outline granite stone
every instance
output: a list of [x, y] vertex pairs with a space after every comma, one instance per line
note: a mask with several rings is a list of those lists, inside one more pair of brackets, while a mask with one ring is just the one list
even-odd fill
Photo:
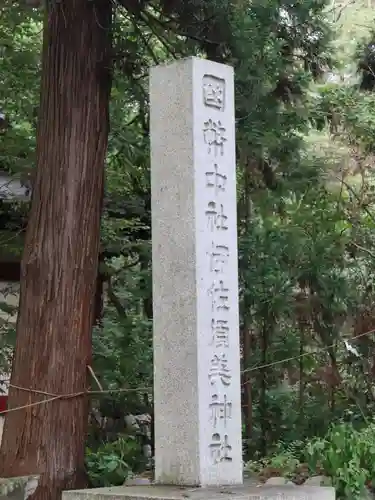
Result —
[[162, 484], [210, 486], [242, 483], [242, 466], [238, 281], [234, 95], [233, 69], [228, 66], [194, 57], [151, 69], [150, 104], [152, 221], [155, 439], [155, 482]]
[[0, 478], [0, 500], [10, 499], [17, 500], [25, 500], [34, 493], [38, 485], [39, 476], [21, 476], [23, 477], [4, 478]]
[[195, 500], [335, 500], [335, 489], [331, 487], [295, 486], [288, 485], [278, 486], [274, 486], [248, 487], [246, 484], [241, 486], [214, 488], [193, 488], [156, 485], [152, 486], [122, 487], [104, 488], [89, 490], [69, 491], [63, 493], [62, 500], [188, 500], [186, 499]]

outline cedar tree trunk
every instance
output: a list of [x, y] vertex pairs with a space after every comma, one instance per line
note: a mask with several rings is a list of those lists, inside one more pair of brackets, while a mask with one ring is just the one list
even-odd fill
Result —
[[[8, 407], [12, 409], [47, 399], [41, 392], [60, 395], [85, 392], [88, 387], [87, 367], [91, 358], [91, 341], [98, 262], [104, 166], [108, 134], [108, 109], [110, 86], [111, 0], [51, 0], [45, 18], [40, 112], [37, 139], [37, 163], [31, 207], [21, 268], [20, 306], [17, 327], [17, 336]], [[41, 474], [39, 486], [29, 500], [57, 500], [64, 489], [80, 488], [85, 485], [84, 460], [85, 441], [88, 422], [88, 397], [81, 395], [30, 406], [7, 414], [0, 456], [0, 476], [7, 477], [34, 474]], [[19, 390], [15, 386], [32, 390]]]

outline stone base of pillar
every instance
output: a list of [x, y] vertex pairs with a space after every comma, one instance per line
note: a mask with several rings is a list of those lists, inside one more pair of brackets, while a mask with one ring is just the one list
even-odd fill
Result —
[[335, 500], [335, 490], [333, 487], [297, 486], [292, 485], [278, 486], [250, 486], [245, 483], [243, 486], [216, 488], [194, 488], [171, 486], [154, 485], [142, 486], [125, 486], [82, 490], [68, 491], [64, 492], [62, 496], [62, 500], [188, 500], [299, 500]]

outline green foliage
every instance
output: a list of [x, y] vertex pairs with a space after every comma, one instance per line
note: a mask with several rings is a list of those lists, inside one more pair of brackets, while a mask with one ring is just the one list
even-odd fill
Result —
[[259, 475], [267, 468], [271, 469], [274, 472], [288, 478], [288, 479], [292, 479], [295, 473], [296, 468], [299, 466], [300, 462], [293, 453], [292, 451], [286, 450], [271, 456], [267, 458], [262, 459], [258, 461], [248, 461], [245, 467], [246, 472], [251, 472], [254, 474]]
[[[337, 71], [332, 61], [342, 56], [333, 52], [335, 32], [328, 21], [326, 1], [255, 0], [250, 3], [211, 0], [207, 2], [153, 2], [143, 2], [141, 11], [117, 8], [114, 32], [114, 80], [111, 98], [111, 127], [106, 168], [106, 185], [102, 224], [104, 291], [104, 314], [93, 335], [93, 370], [107, 393], [96, 398], [103, 417], [118, 419], [129, 413], [152, 413], [152, 317], [149, 134], [148, 67], [187, 55], [201, 55], [235, 66], [238, 167], [238, 202], [241, 345], [249, 335], [248, 349], [242, 352], [246, 388], [250, 387], [249, 410], [244, 419], [244, 436], [249, 456], [263, 459], [256, 464], [282, 470], [292, 478], [296, 467], [308, 459], [311, 471], [318, 472], [318, 455], [341, 494], [357, 495], [373, 472], [363, 460], [373, 460], [373, 453], [363, 440], [373, 440], [372, 430], [361, 430], [361, 426], [375, 409], [372, 387], [374, 346], [370, 335], [353, 339], [374, 327], [375, 320], [361, 330], [358, 326], [363, 315], [373, 316], [375, 239], [373, 160], [375, 141], [375, 103], [372, 92], [362, 92], [358, 81], [335, 84], [324, 82], [324, 70]], [[33, 169], [40, 66], [41, 25], [39, 10], [24, 10], [7, 0], [0, 10], [1, 82], [0, 111], [6, 115], [7, 127], [0, 131], [0, 167], [20, 176]], [[144, 464], [138, 440], [124, 436], [112, 443], [91, 437], [86, 461], [92, 486], [122, 484], [130, 472], [140, 471]], [[20, 255], [23, 237], [9, 239], [8, 232], [21, 236], [27, 219], [27, 204], [7, 206], [0, 206], [0, 249], [3, 254]], [[316, 154], [323, 136], [337, 155]], [[348, 419], [358, 427], [357, 431], [343, 423], [327, 431], [329, 423]], [[358, 357], [347, 351], [344, 340], [351, 342], [359, 352]], [[0, 354], [5, 352], [6, 337], [0, 335]], [[344, 145], [350, 161], [346, 161], [339, 153]]]
[[274, 454], [265, 459], [248, 462], [246, 466], [247, 470], [262, 476], [265, 472], [270, 471], [271, 475], [280, 475], [288, 478], [298, 483], [303, 482], [308, 476], [321, 475], [331, 478], [332, 484], [336, 489], [337, 498], [347, 498], [355, 500], [366, 497], [366, 492], [373, 489], [375, 473], [374, 465], [375, 451], [375, 424], [372, 422], [357, 429], [350, 423], [340, 423], [330, 426], [327, 433], [320, 438], [316, 437], [304, 442], [298, 441], [288, 444], [280, 443]]
[[315, 439], [307, 445], [307, 460], [312, 470], [315, 470], [318, 464], [324, 470], [326, 474], [333, 478], [333, 484], [336, 488], [339, 497], [351, 498], [356, 499], [362, 498], [366, 486], [372, 486], [372, 482], [375, 475], [374, 463], [375, 455], [375, 425], [372, 424], [360, 430], [355, 430], [351, 424], [339, 424], [331, 427], [324, 439]]
[[91, 486], [92, 487], [118, 486], [123, 485], [126, 479], [131, 475], [133, 471], [137, 472], [144, 460], [140, 453], [138, 444], [135, 438], [131, 436], [120, 436], [115, 442], [103, 444], [95, 451], [88, 449], [86, 451], [86, 466]]
[[309, 476], [322, 475], [331, 479], [330, 483], [336, 488], [337, 498], [349, 498], [354, 500], [366, 497], [366, 494], [374, 488], [375, 428], [374, 422], [356, 429], [351, 423], [339, 423], [330, 426], [327, 433], [320, 438], [316, 437], [305, 441], [297, 441], [287, 444], [281, 441], [274, 453], [268, 457], [257, 461], [251, 461], [246, 464], [246, 470], [262, 477], [279, 475], [287, 478], [299, 484], [304, 482]]
[[[325, 186], [316, 189], [307, 188], [304, 196], [284, 199], [282, 215], [275, 213], [271, 216], [265, 199], [262, 209], [255, 213], [240, 242], [241, 307], [251, 324], [258, 327], [257, 342], [247, 360], [246, 368], [251, 370], [253, 394], [253, 432], [249, 441], [250, 449], [249, 454], [253, 457], [264, 430], [260, 424], [263, 418], [267, 418], [269, 452], [282, 437], [287, 443], [302, 437], [311, 437], [325, 431], [326, 423], [342, 414], [348, 404], [348, 388], [335, 390], [336, 407], [333, 411], [327, 397], [325, 380], [317, 384], [314, 380], [318, 368], [332, 362], [342, 363], [346, 361], [347, 355], [342, 339], [346, 318], [354, 313], [363, 302], [366, 286], [362, 274], [358, 272], [359, 261], [351, 257], [347, 249], [353, 240], [353, 228], [347, 215], [353, 206], [339, 195], [327, 191]], [[286, 373], [300, 372], [304, 388], [301, 394], [298, 384], [280, 383]], [[255, 367], [270, 365], [266, 370], [267, 391], [260, 401], [262, 379]], [[264, 339], [264, 327], [267, 333], [266, 359], [263, 357]], [[361, 374], [357, 379], [356, 388], [365, 375]], [[368, 402], [360, 405], [371, 412]], [[305, 336], [301, 346], [301, 335]], [[369, 259], [366, 265], [372, 265]]]
[[12, 5], [11, 1], [5, 0], [0, 8], [1, 29], [0, 34], [0, 73], [1, 77], [0, 94], [0, 112], [5, 115], [7, 122], [7, 128], [6, 133], [1, 133], [0, 148], [0, 169], [7, 169], [17, 173], [29, 170], [34, 161], [35, 141], [35, 119], [37, 115], [39, 94], [40, 59], [39, 54], [41, 46], [41, 32], [40, 13], [35, 10], [25, 11], [19, 6]]
[[[95, 371], [98, 375], [103, 386], [108, 390], [129, 389], [129, 392], [123, 392], [101, 398], [101, 411], [104, 416], [111, 417], [115, 414], [140, 413], [150, 412], [150, 408], [145, 400], [145, 394], [151, 393], [153, 368], [152, 361], [152, 340], [151, 321], [145, 313], [144, 309], [150, 285], [150, 276], [149, 269], [142, 270], [138, 263], [133, 267], [128, 267], [123, 263], [121, 258], [106, 267], [109, 273], [113, 273], [108, 284], [108, 302], [105, 315], [101, 325], [95, 329], [93, 337], [93, 359]], [[144, 387], [144, 390], [138, 392], [133, 390]]]
[[2, 373], [9, 373], [11, 368], [12, 350], [15, 344], [15, 325], [14, 321], [17, 308], [14, 304], [16, 297], [15, 291], [4, 285], [0, 287], [0, 364], [0, 381]]

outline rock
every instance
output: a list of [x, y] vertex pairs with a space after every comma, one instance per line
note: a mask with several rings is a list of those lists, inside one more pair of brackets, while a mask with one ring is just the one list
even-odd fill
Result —
[[313, 476], [307, 479], [304, 483], [305, 486], [332, 486], [332, 481], [330, 477], [325, 476], [321, 475], [316, 475], [318, 476]]
[[139, 486], [150, 485], [152, 484], [149, 478], [145, 477], [138, 476], [134, 476], [129, 478], [125, 481], [124, 486]]
[[151, 424], [152, 420], [151, 416], [147, 414], [135, 415], [129, 414], [124, 417], [125, 423], [127, 428], [135, 432], [135, 431], [139, 432], [140, 431], [142, 426], [148, 426]]
[[244, 480], [249, 479], [254, 479], [261, 483], [262, 482], [259, 478], [259, 474], [257, 472], [250, 470], [248, 470], [244, 469], [243, 474], [243, 478]]
[[136, 419], [134, 415], [126, 415], [124, 418], [125, 423], [127, 428], [131, 429], [132, 430], [138, 430], [139, 428], [139, 426]]
[[39, 479], [39, 477], [35, 476], [34, 477], [30, 477], [25, 486], [25, 490], [24, 499], [25, 500], [34, 493], [38, 485]]
[[134, 416], [136, 421], [139, 425], [149, 425], [153, 422], [152, 421], [151, 415], [147, 414], [142, 414], [140, 415], [136, 415]]
[[288, 481], [286, 478], [282, 477], [270, 477], [265, 483], [266, 486], [278, 486], [285, 485], [289, 482]]
[[366, 487], [365, 489], [360, 496], [361, 500], [372, 500], [374, 499], [374, 495], [369, 488]]
[[147, 445], [149, 444], [143, 446], [143, 453], [144, 457], [149, 458], [149, 460], [152, 456], [152, 450], [151, 445]]
[[25, 500], [34, 493], [38, 485], [39, 476], [23, 476], [25, 477], [3, 478], [0, 479], [0, 500], [12, 499], [13, 500]]
[[255, 487], [261, 486], [262, 484], [259, 480], [259, 479], [255, 474], [252, 476], [248, 476], [244, 474], [243, 483], [244, 487], [252, 488]]

